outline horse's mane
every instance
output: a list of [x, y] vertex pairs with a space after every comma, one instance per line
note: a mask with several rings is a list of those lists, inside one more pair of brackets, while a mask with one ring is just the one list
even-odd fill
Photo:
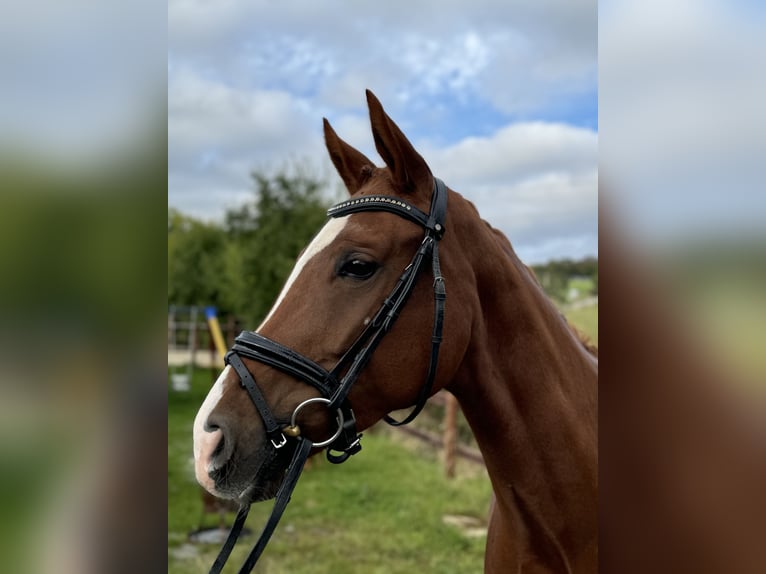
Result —
[[[581, 344], [584, 349], [591, 355], [598, 359], [598, 347], [592, 343], [591, 338], [579, 330], [561, 313], [562, 318]], [[495, 228], [488, 222], [482, 219], [483, 222], [494, 236], [502, 250], [511, 258], [514, 254], [512, 246], [509, 240], [504, 233]], [[537, 285], [542, 289], [542, 286], [533, 269], [525, 264], [522, 263]], [[471, 202], [471, 206], [475, 208]]]

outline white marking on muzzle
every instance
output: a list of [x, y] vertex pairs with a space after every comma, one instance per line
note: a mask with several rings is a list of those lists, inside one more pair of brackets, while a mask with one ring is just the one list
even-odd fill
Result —
[[276, 301], [268, 314], [256, 331], [260, 331], [274, 314], [308, 262], [325, 248], [332, 243], [348, 222], [349, 216], [330, 219], [314, 238], [304, 251], [296, 263]]
[[205, 425], [210, 414], [217, 405], [223, 394], [223, 383], [232, 367], [226, 366], [214, 383], [196, 415], [193, 426], [193, 448], [195, 463], [195, 474], [199, 483], [213, 494], [214, 484], [208, 473], [213, 452], [224, 435], [220, 429], [211, 432], [204, 429]]

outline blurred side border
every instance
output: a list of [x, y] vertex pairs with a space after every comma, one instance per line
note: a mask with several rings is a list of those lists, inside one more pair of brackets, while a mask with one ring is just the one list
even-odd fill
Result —
[[86, 11], [72, 3], [40, 2], [8, 13], [0, 27], [5, 48], [0, 70], [4, 79], [0, 118], [0, 357], [0, 549], [4, 572], [161, 572], [166, 570], [166, 359], [163, 342], [166, 307], [167, 144], [166, 53], [166, 6], [142, 1], [126, 4], [107, 2]]

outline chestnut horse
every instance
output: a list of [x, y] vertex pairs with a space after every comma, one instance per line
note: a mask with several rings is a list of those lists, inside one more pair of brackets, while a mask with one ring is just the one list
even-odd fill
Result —
[[[507, 238], [481, 219], [473, 204], [449, 189], [444, 235], [440, 242], [441, 268], [448, 296], [443, 322], [443, 339], [430, 395], [445, 387], [456, 396], [482, 450], [494, 491], [485, 558], [485, 572], [595, 572], [598, 566], [597, 359], [573, 332], [526, 266], [517, 258]], [[257, 332], [329, 370], [339, 361], [373, 317], [423, 240], [423, 229], [404, 218], [378, 209], [331, 218], [301, 255], [276, 302]], [[195, 462], [198, 481], [212, 493], [248, 503], [273, 497], [284, 478], [289, 457], [273, 454], [272, 440], [267, 439], [263, 421], [231, 365], [222, 372], [199, 411], [194, 427]], [[390, 412], [416, 405], [429, 364], [434, 317], [433, 280], [426, 271], [416, 284], [389, 336], [383, 337], [348, 394], [359, 430], [370, 426]], [[429, 214], [436, 181], [426, 163], [368, 90], [367, 97], [375, 146], [387, 165], [382, 169], [338, 137], [325, 119], [326, 149], [353, 199], [392, 196]], [[319, 394], [317, 390], [267, 363], [241, 358], [278, 423], [286, 426], [297, 405]], [[337, 422], [325, 407], [314, 405], [301, 411], [299, 419], [302, 435], [320, 442], [333, 433]]]

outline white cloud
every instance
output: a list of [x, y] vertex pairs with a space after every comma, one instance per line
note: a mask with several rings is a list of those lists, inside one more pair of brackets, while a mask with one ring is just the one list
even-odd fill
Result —
[[470, 182], [480, 186], [488, 182], [496, 183], [500, 180], [509, 183], [553, 172], [568, 172], [595, 169], [598, 159], [598, 144], [596, 132], [563, 124], [532, 122], [513, 124], [503, 127], [490, 137], [469, 137], [452, 146], [431, 152], [442, 172], [460, 181]]
[[451, 90], [460, 95], [466, 90], [476, 89], [475, 78], [488, 66], [490, 59], [490, 50], [487, 39], [483, 39], [474, 30], [469, 30], [446, 45], [437, 39], [416, 35], [405, 37], [401, 49], [401, 61], [411, 77], [417, 79], [409, 86], [403, 87], [399, 92], [401, 97], [406, 101], [423, 94], [434, 94], [442, 90]]
[[[457, 0], [445, 0], [436, 7], [402, 0], [387, 2], [340, 2], [227, 0], [215, 3], [192, 0], [169, 1], [169, 202], [187, 211], [211, 218], [250, 192], [249, 170], [285, 164], [292, 159], [307, 159], [324, 172], [329, 164], [322, 141], [321, 117], [328, 117], [341, 137], [378, 162], [368, 124], [364, 88], [372, 88], [391, 115], [430, 161], [436, 174], [477, 203], [484, 216], [509, 235], [519, 251], [547, 257], [596, 249], [596, 133], [563, 124], [540, 121], [510, 122], [510, 117], [530, 118], [595, 89], [596, 33], [596, 1], [544, 0], [533, 2], [489, 0], [468, 5]], [[464, 110], [482, 108], [476, 115], [482, 125], [473, 126]]]
[[168, 87], [168, 113], [169, 163], [168, 180], [170, 205], [207, 218], [221, 217], [224, 209], [247, 195], [251, 188], [250, 173], [253, 169], [264, 169], [293, 160], [315, 157], [322, 149], [320, 119], [309, 111], [305, 102], [283, 91], [236, 89], [218, 82], [203, 79], [187, 70], [173, 74]]
[[[171, 152], [191, 146], [196, 148], [205, 147], [224, 152], [231, 150], [236, 151], [245, 143], [256, 158], [260, 155], [271, 156], [282, 153], [288, 153], [295, 141], [306, 141], [308, 146], [316, 138], [310, 127], [307, 105], [299, 99], [286, 92], [275, 90], [242, 90], [188, 73], [178, 73], [171, 79], [168, 89], [168, 125], [169, 137], [173, 142]], [[301, 137], [286, 139], [285, 133], [294, 134]]]
[[[558, 123], [531, 122], [510, 124], [485, 137], [468, 137], [444, 148], [425, 141], [414, 141], [437, 175], [476, 204], [481, 214], [510, 237], [521, 256], [538, 260], [564, 254], [575, 256], [596, 251], [596, 224], [598, 135], [593, 131]], [[249, 175], [252, 168], [269, 168], [273, 162], [284, 164], [290, 159], [307, 160], [326, 174], [328, 162], [321, 135], [321, 110], [308, 110], [305, 102], [285, 92], [239, 90], [185, 73], [178, 73], [169, 87], [169, 128], [171, 168], [169, 172], [170, 204], [184, 205], [187, 212], [206, 218], [220, 217], [225, 209], [250, 196], [251, 183]], [[381, 165], [373, 145], [367, 113], [339, 115], [332, 123], [340, 136]]]
[[441, 149], [421, 148], [433, 171], [453, 188], [475, 203], [481, 215], [509, 237], [521, 257], [534, 261], [564, 255], [575, 256], [595, 252], [597, 243], [598, 159], [598, 141], [596, 132], [566, 125], [537, 122], [507, 125], [491, 136], [482, 138], [467, 138], [449, 147]]
[[[213, 3], [190, 0], [171, 0], [169, 4], [169, 51], [171, 59], [183, 59], [198, 66], [214, 66], [245, 83], [280, 84], [294, 90], [310, 90], [309, 79], [313, 79], [314, 88], [327, 95], [337, 87], [341, 90], [356, 78], [366, 77], [365, 87], [374, 87], [380, 97], [437, 94], [444, 89], [474, 91], [508, 113], [532, 111], [571, 95], [594, 89], [595, 81], [597, 6], [595, 1], [554, 0], [533, 2], [490, 0], [472, 3], [470, 8], [457, 0], [441, 2], [438, 7], [402, 0], [386, 2], [315, 2], [308, 0], [281, 3], [234, 0]], [[355, 107], [351, 98], [340, 99]]]

